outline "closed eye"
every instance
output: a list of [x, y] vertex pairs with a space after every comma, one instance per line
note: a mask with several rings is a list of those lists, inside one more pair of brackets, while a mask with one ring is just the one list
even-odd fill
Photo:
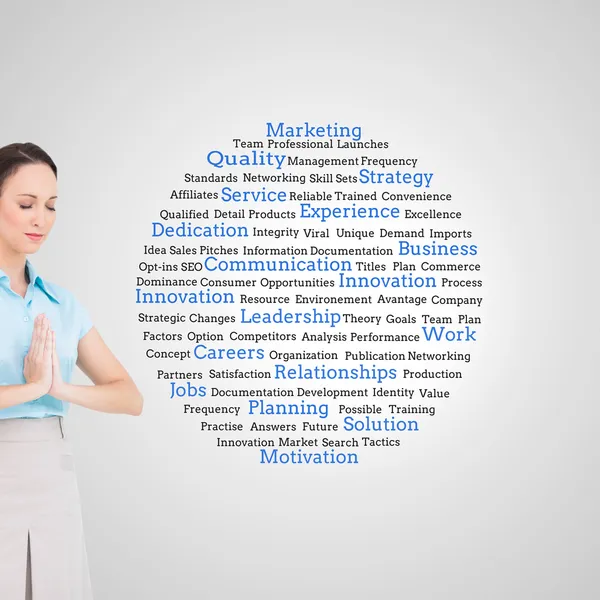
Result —
[[[32, 205], [19, 205], [21, 209], [28, 209], [32, 208]], [[55, 208], [51, 207], [45, 207], [49, 210], [53, 212], [57, 211], [56, 210]]]

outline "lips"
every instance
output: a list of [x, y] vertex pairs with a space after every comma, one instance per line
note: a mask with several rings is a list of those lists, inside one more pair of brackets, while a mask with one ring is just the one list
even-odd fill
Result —
[[34, 241], [38, 241], [42, 239], [44, 236], [41, 234], [26, 233], [25, 235], [30, 239]]

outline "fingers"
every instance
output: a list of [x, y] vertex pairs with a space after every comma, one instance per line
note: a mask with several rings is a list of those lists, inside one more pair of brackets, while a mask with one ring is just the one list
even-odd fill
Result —
[[38, 361], [42, 359], [45, 340], [45, 333], [47, 326], [46, 318], [44, 314], [40, 314], [37, 327], [37, 341], [35, 351], [33, 355], [34, 359], [38, 360]]
[[43, 354], [43, 359], [47, 361], [52, 360], [53, 342], [52, 334], [54, 334], [47, 323], [45, 330], [45, 336]]
[[52, 332], [48, 318], [43, 314], [39, 314], [35, 319], [30, 348], [28, 353], [32, 359], [39, 361], [43, 359], [46, 354], [46, 344], [49, 343], [49, 349], [52, 350], [52, 341], [49, 334]]
[[56, 348], [56, 338], [55, 331], [51, 329], [52, 351], [52, 362], [54, 367], [58, 367], [59, 366], [59, 362], [58, 355]]
[[37, 315], [34, 321], [34, 326], [32, 334], [32, 339], [28, 355], [32, 358], [36, 356], [37, 354], [40, 337], [40, 326], [42, 319], [43, 315]]
[[44, 359], [46, 342], [48, 337], [49, 323], [45, 315], [42, 315], [39, 336], [39, 340], [37, 348], [37, 352], [36, 357], [38, 361], [42, 361]]
[[31, 360], [38, 362], [52, 356], [56, 349], [55, 332], [51, 329], [49, 320], [45, 314], [38, 314], [34, 321], [34, 326], [32, 334], [32, 339], [27, 357]]

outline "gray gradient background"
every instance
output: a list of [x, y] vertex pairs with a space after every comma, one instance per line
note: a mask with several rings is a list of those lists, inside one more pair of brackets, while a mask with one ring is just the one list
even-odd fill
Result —
[[[74, 291], [89, 310], [99, 331], [138, 383], [147, 400], [142, 418], [108, 415], [73, 407], [67, 424], [74, 440], [93, 585], [96, 600], [153, 599], [269, 600], [324, 599], [591, 599], [599, 597], [597, 394], [597, 246], [598, 6], [595, 2], [368, 2], [74, 3], [5, 3], [2, 12], [1, 144], [31, 140], [46, 149], [59, 165], [59, 197], [56, 230], [34, 261], [42, 274]], [[390, 156], [416, 156], [441, 176], [477, 234], [485, 267], [485, 337], [453, 403], [400, 452], [381, 454], [361, 468], [261, 468], [248, 451], [216, 452], [210, 439], [197, 434], [197, 419], [186, 418], [157, 391], [154, 366], [144, 359], [133, 289], [143, 243], [149, 242], [149, 225], [185, 172], [208, 172], [202, 161], [208, 148], [228, 148], [232, 137], [260, 138], [266, 120], [360, 123], [367, 137], [391, 140]]]

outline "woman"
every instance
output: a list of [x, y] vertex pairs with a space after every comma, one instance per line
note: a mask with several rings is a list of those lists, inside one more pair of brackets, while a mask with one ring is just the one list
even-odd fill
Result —
[[[143, 399], [127, 372], [104, 343], [85, 309], [69, 291], [43, 278], [25, 256], [37, 252], [50, 233], [56, 217], [57, 191], [57, 169], [51, 158], [37, 145], [26, 143], [0, 147], [0, 600], [90, 600], [92, 596], [82, 525], [80, 504], [70, 439], [63, 422], [71, 403], [102, 412], [141, 415]], [[95, 385], [85, 386], [69, 384], [75, 363]]]

